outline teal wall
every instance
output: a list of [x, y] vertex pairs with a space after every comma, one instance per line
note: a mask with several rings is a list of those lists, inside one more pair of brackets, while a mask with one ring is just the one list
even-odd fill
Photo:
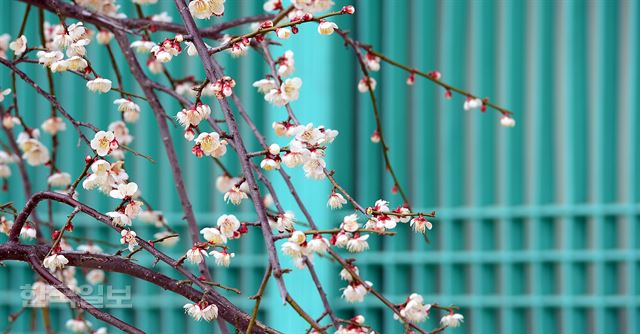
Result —
[[[425, 70], [440, 69], [444, 81], [469, 90], [515, 112], [516, 129], [500, 128], [497, 113], [463, 112], [461, 96], [446, 102], [439, 87], [418, 78], [414, 87], [405, 86], [406, 73], [385, 65], [375, 76], [391, 157], [416, 209], [439, 212], [429, 244], [403, 227], [395, 238], [371, 238], [372, 251], [357, 256], [362, 275], [398, 303], [412, 292], [423, 293], [428, 301], [460, 305], [467, 322], [457, 333], [640, 333], [640, 284], [640, 244], [637, 227], [640, 217], [638, 171], [640, 159], [636, 96], [639, 90], [640, 4], [636, 1], [386, 1], [356, 0], [357, 15], [335, 19], [341, 27], [395, 59]], [[329, 150], [329, 166], [337, 171], [336, 177], [361, 203], [370, 204], [382, 197], [397, 205], [402, 199], [390, 192], [392, 182], [384, 171], [379, 148], [368, 140], [374, 126], [369, 98], [357, 92], [355, 84], [361, 76], [351, 53], [336, 36], [320, 37], [313, 26], [302, 26], [300, 34], [272, 52], [277, 56], [289, 48], [295, 51], [297, 73], [304, 81], [301, 97], [293, 106], [302, 121], [322, 124], [340, 131], [338, 139]], [[131, 130], [136, 138], [133, 147], [156, 158], [156, 163], [128, 156], [127, 169], [151, 203], [165, 211], [173, 227], [186, 233], [168, 164], [149, 108], [143, 105], [143, 117]], [[179, 307], [187, 300], [146, 284], [110, 273], [108, 282], [116, 286], [132, 285], [135, 309], [113, 310], [116, 315], [152, 333], [209, 332], [212, 325], [190, 321]], [[223, 204], [222, 196], [211, 190], [219, 169], [210, 161], [195, 159], [177, 129], [172, 129], [189, 191], [200, 224], [210, 226], [221, 213], [235, 212], [246, 219], [254, 217], [249, 203], [237, 209]], [[255, 293], [266, 264], [260, 233], [251, 233], [233, 246], [238, 252], [231, 269], [214, 270], [215, 279], [243, 290], [243, 297], [227, 296], [248, 311], [254, 303], [245, 297]], [[88, 95], [81, 80], [69, 74], [56, 74], [56, 87], [63, 104], [75, 117], [105, 126], [119, 115], [111, 102], [117, 95]], [[237, 91], [256, 122], [269, 132], [271, 121], [285, 119], [284, 110], [267, 107], [249, 84], [268, 71], [256, 54], [237, 60], [224, 56], [221, 62], [238, 82]], [[338, 266], [317, 258], [319, 272], [331, 300], [344, 316], [360, 312], [382, 333], [399, 333], [400, 327], [383, 305], [370, 296], [354, 308], [340, 300]], [[8, 315], [21, 307], [16, 291], [20, 285], [33, 281], [33, 275], [24, 264], [9, 263], [0, 269], [0, 328]], [[324, 209], [329, 183], [307, 181], [299, 171], [291, 172], [321, 227], [336, 226], [349, 211], [331, 213]], [[260, 318], [288, 333], [300, 333], [303, 325], [289, 308], [281, 306], [274, 283], [270, 285]], [[306, 271], [296, 271], [286, 277], [294, 297], [316, 316], [322, 311]], [[18, 83], [19, 103], [30, 124], [40, 124], [49, 114], [49, 105], [26, 85]], [[77, 136], [69, 129], [63, 137], [59, 166], [77, 176], [83, 163], [72, 159], [90, 152], [86, 147], [75, 148]], [[25, 5], [8, 1], [3, 9], [0, 31], [16, 35]], [[117, 242], [117, 234], [81, 216], [73, 233]], [[226, 18], [259, 13], [261, 1], [228, 0]], [[205, 77], [198, 60], [183, 55], [170, 64], [171, 73], [195, 73], [199, 79]], [[99, 74], [115, 79], [102, 46], [91, 44], [88, 55], [105, 54], [95, 60]], [[7, 193], [0, 194], [0, 201], [14, 200], [19, 207], [24, 201], [16, 168]], [[82, 192], [80, 197], [104, 212], [116, 204], [101, 194]], [[35, 190], [46, 187], [45, 172], [29, 168]], [[25, 64], [20, 66], [44, 85], [45, 73], [36, 65]], [[17, 323], [15, 332], [29, 332], [32, 313], [28, 311]], [[178, 258], [189, 246], [187, 234], [169, 253]], [[32, 12], [27, 30], [30, 41], [36, 40], [37, 16]], [[51, 313], [62, 325], [71, 312], [58, 306]], [[153, 8], [167, 10], [177, 19], [172, 0], [161, 0]], [[138, 224], [136, 232], [150, 239], [156, 229]], [[233, 153], [222, 159], [233, 171], [240, 171]], [[180, 106], [163, 95], [163, 104], [172, 115]], [[7, 70], [1, 69], [0, 88], [11, 86]], [[131, 77], [127, 77], [126, 89], [140, 92]], [[60, 223], [70, 209], [61, 207], [56, 210]], [[294, 200], [284, 195], [285, 208], [294, 209]], [[127, 13], [133, 13], [129, 1], [120, 0]], [[177, 278], [166, 266], [158, 265], [159, 270]], [[435, 326], [439, 316], [434, 313], [428, 327]], [[278, 176], [273, 178], [278, 188], [285, 192]], [[151, 264], [151, 259], [140, 257], [141, 264]]]

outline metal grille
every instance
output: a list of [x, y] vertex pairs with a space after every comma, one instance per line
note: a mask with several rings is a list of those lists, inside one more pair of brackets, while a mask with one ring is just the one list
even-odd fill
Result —
[[[461, 96], [446, 102], [440, 89], [419, 79], [413, 87], [403, 85], [407, 74], [385, 65], [376, 77], [390, 153], [404, 185], [408, 185], [414, 208], [439, 212], [428, 244], [401, 226], [396, 238], [371, 238], [372, 251], [356, 257], [363, 276], [399, 303], [411, 292], [423, 293], [428, 301], [459, 304], [466, 319], [464, 327], [451, 333], [639, 333], [640, 289], [635, 279], [640, 272], [640, 254], [636, 228], [640, 215], [637, 171], [639, 162], [636, 102], [639, 78], [640, 5], [634, 1], [386, 1], [356, 0], [357, 16], [337, 19], [338, 24], [395, 59], [425, 70], [439, 69], [445, 81], [485, 96], [515, 112], [518, 125], [515, 129], [500, 128], [495, 113], [463, 112]], [[311, 27], [301, 27], [301, 36], [284, 44], [295, 52], [297, 73], [305, 81], [301, 97], [293, 106], [302, 121], [321, 123], [341, 131], [338, 141], [329, 150], [329, 166], [337, 171], [336, 177], [362, 203], [369, 204], [381, 197], [400, 204], [382, 164], [379, 148], [368, 140], [375, 127], [368, 98], [357, 93], [355, 85], [360, 76], [349, 49], [343, 48], [337, 37], [320, 38]], [[127, 169], [153, 204], [169, 213], [169, 219], [182, 233], [186, 230], [163, 149], [154, 144], [159, 140], [149, 109], [143, 107], [144, 118], [132, 129], [135, 147], [157, 159], [155, 166], [141, 159], [129, 159]], [[115, 310], [116, 315], [154, 333], [210, 331], [210, 325], [189, 321], [179, 308], [186, 300], [118, 275], [107, 276], [113, 285], [132, 285], [135, 309]], [[209, 162], [193, 159], [187, 145], [177, 144], [197, 218], [204, 225], [213, 223], [220, 213], [234, 212], [210, 191], [219, 170]], [[264, 106], [262, 99], [247, 84], [266, 73], [259, 57], [254, 55], [238, 60], [223, 59], [227, 72], [239, 82], [238, 91], [257, 123], [268, 129], [272, 121], [285, 118], [283, 111]], [[242, 240], [231, 270], [214, 270], [216, 279], [241, 289], [248, 296], [255, 292], [266, 263], [258, 233]], [[317, 258], [319, 272], [330, 298], [344, 316], [360, 312], [382, 333], [398, 333], [402, 328], [371, 295], [354, 307], [341, 301], [336, 265]], [[111, 96], [86, 95], [78, 77], [56, 74], [56, 87], [80, 87], [76, 90], [58, 88], [64, 105], [76, 116], [105, 126], [116, 117]], [[33, 278], [25, 265], [10, 263], [0, 270], [0, 308], [0, 320], [19, 308], [16, 288]], [[324, 227], [335, 226], [348, 211], [328, 213], [325, 207], [329, 184], [306, 181], [300, 173], [292, 172], [294, 181], [303, 183], [302, 197]], [[287, 333], [299, 333], [305, 324], [279, 302], [274, 285], [270, 285], [261, 318]], [[322, 308], [305, 272], [298, 271], [286, 277], [293, 295], [316, 316]], [[48, 113], [48, 104], [22, 83], [18, 84], [19, 101], [31, 124], [40, 124]], [[5, 3], [0, 29], [16, 35], [24, 9], [24, 4]], [[69, 159], [76, 149], [74, 132], [68, 130], [62, 141], [61, 168], [77, 175], [82, 167]], [[228, 17], [260, 12], [260, 1], [227, 2]], [[79, 221], [77, 233], [115, 240], [113, 233], [91, 221]], [[197, 60], [181, 56], [169, 66], [172, 73], [183, 69], [202, 74]], [[100, 195], [88, 193], [82, 196], [103, 212], [112, 205]], [[20, 192], [20, 180], [12, 178], [9, 193], [1, 195], [2, 202]], [[30, 169], [35, 188], [43, 188], [47, 177]], [[70, 315], [63, 307], [51, 310], [61, 325]], [[110, 73], [107, 57], [96, 59], [98, 73]], [[172, 1], [162, 0], [154, 8], [161, 8], [176, 17]], [[189, 247], [186, 236], [169, 254], [176, 256]], [[44, 73], [33, 65], [22, 66], [44, 83]], [[30, 316], [23, 316], [15, 329], [29, 332]], [[228, 296], [246, 310], [253, 304], [244, 297]], [[6, 70], [0, 70], [0, 88], [11, 85]], [[154, 228], [137, 226], [139, 234], [151, 238]], [[170, 112], [180, 107], [165, 96], [163, 102]], [[234, 170], [240, 170], [232, 154], [224, 160]], [[244, 206], [236, 213], [250, 219], [251, 207]], [[27, 28], [28, 36], [37, 36], [35, 24]], [[294, 209], [293, 199], [285, 198], [285, 207]], [[439, 317], [433, 313], [428, 324], [435, 326]], [[96, 54], [100, 46], [92, 45], [88, 54]], [[130, 1], [121, 1], [124, 8], [131, 9]], [[62, 218], [69, 209], [58, 208]], [[127, 89], [137, 86], [128, 80]]]

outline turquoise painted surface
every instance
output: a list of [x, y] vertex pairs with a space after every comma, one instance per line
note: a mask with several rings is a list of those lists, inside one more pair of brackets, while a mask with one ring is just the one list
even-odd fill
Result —
[[[463, 112], [461, 96], [446, 102], [441, 89], [419, 78], [413, 88], [403, 85], [407, 74], [385, 65], [375, 76], [392, 158], [416, 208], [439, 211], [430, 244], [402, 229], [396, 237], [372, 241], [372, 251], [358, 256], [362, 274], [398, 303], [415, 290], [435, 302], [460, 305], [467, 321], [457, 333], [639, 333], [640, 254], [637, 227], [640, 217], [637, 170], [640, 160], [638, 118], [635, 106], [639, 78], [640, 5], [635, 1], [359, 1], [356, 16], [336, 19], [339, 25], [393, 58], [425, 70], [440, 69], [445, 81], [487, 97], [515, 112], [518, 125], [515, 129], [500, 128], [496, 113]], [[273, 50], [275, 56], [290, 48], [296, 53], [297, 75], [305, 80], [301, 97], [293, 106], [302, 121], [326, 125], [342, 133], [329, 151], [329, 166], [337, 171], [336, 178], [364, 204], [382, 197], [400, 203], [383, 168], [379, 148], [368, 141], [374, 125], [368, 96], [358, 94], [355, 85], [360, 76], [351, 51], [343, 47], [338, 37], [318, 37], [313, 26], [304, 26], [300, 36]], [[156, 158], [157, 164], [131, 158], [126, 166], [151, 203], [167, 212], [169, 220], [180, 232], [186, 232], [167, 162], [149, 108], [143, 107], [143, 119], [133, 127], [134, 147]], [[212, 326], [187, 320], [179, 307], [186, 301], [148, 285], [110, 273], [109, 282], [116, 286], [132, 285], [135, 309], [115, 310], [115, 314], [150, 332], [210, 332]], [[252, 216], [250, 204], [237, 209], [226, 206], [219, 195], [210, 190], [219, 171], [211, 162], [193, 158], [178, 129], [173, 130], [197, 217], [203, 226], [213, 223], [222, 212], [234, 212], [250, 220]], [[268, 107], [249, 84], [267, 72], [256, 54], [240, 59], [222, 58], [226, 71], [239, 81], [238, 90], [254, 120], [267, 131], [274, 120], [285, 119], [283, 110]], [[84, 83], [70, 75], [56, 75], [56, 86], [64, 106], [76, 117], [105, 126], [119, 115], [111, 104], [114, 94], [102, 96], [84, 94]], [[238, 254], [231, 269], [214, 271], [215, 279], [254, 294], [266, 262], [257, 232], [236, 244]], [[343, 316], [361, 313], [382, 333], [397, 333], [401, 328], [372, 296], [354, 307], [341, 301], [336, 265], [317, 259], [330, 298]], [[15, 290], [34, 279], [25, 265], [12, 263], [0, 269], [0, 323], [21, 306]], [[297, 171], [291, 174], [301, 184], [302, 196], [323, 227], [336, 226], [348, 211], [328, 213], [324, 208], [330, 188], [325, 182], [309, 182]], [[271, 284], [261, 318], [287, 333], [299, 333], [304, 324], [279, 302], [275, 286]], [[19, 103], [30, 124], [40, 124], [48, 114], [49, 105], [26, 85], [18, 83]], [[306, 272], [297, 271], [286, 278], [296, 298], [316, 316], [321, 313], [316, 293], [312, 289]], [[10, 1], [1, 15], [0, 31], [16, 35], [25, 6]], [[78, 175], [81, 165], [72, 160], [77, 137], [69, 130], [61, 140], [66, 149], [59, 158], [62, 169]], [[117, 236], [92, 221], [79, 219], [76, 234], [117, 241]], [[259, 13], [260, 1], [227, 1], [227, 17]], [[197, 59], [181, 56], [170, 65], [170, 72], [203, 74]], [[81, 197], [104, 212], [115, 204], [96, 193], [82, 193]], [[19, 178], [10, 179], [10, 192], [0, 196], [23, 204]], [[106, 56], [95, 58], [98, 72], [114, 79]], [[23, 64], [22, 68], [44, 84], [45, 75], [37, 65]], [[30, 168], [35, 190], [44, 188], [47, 176]], [[55, 307], [51, 314], [61, 325], [70, 315], [65, 307]], [[17, 322], [16, 332], [29, 332], [31, 312]], [[162, 0], [151, 8], [175, 14], [172, 1]], [[170, 253], [178, 257], [189, 245], [185, 237]], [[180, 107], [165, 96], [162, 104], [174, 114]], [[156, 229], [140, 225], [135, 231], [150, 238]], [[234, 171], [240, 170], [232, 153], [223, 160]], [[249, 310], [253, 301], [230, 295], [242, 307]], [[0, 71], [0, 88], [11, 83], [4, 69]], [[99, 45], [91, 45], [89, 55], [104, 54]], [[294, 209], [294, 200], [284, 195], [285, 207]], [[27, 35], [36, 37], [36, 25], [28, 25]], [[140, 91], [130, 77], [124, 87]], [[56, 208], [60, 220], [69, 212], [67, 208]], [[130, 1], [120, 0], [127, 13], [132, 13]], [[435, 326], [439, 316], [433, 314], [427, 327]], [[165, 266], [157, 269], [175, 277]], [[84, 146], [76, 150], [88, 154]]]

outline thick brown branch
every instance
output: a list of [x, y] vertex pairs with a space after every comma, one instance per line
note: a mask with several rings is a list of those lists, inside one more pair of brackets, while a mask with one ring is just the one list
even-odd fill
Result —
[[[269, 225], [265, 209], [256, 180], [252, 172], [251, 163], [232, 111], [226, 99], [219, 100], [227, 124], [232, 136], [232, 140], [235, 144], [244, 176], [249, 187], [251, 198], [254, 204], [261, 226], [270, 262], [273, 268], [274, 274], [284, 303], [287, 294], [277, 253], [272, 237], [271, 228]], [[223, 76], [220, 72], [215, 70], [212, 64], [212, 60], [209, 56], [207, 47], [203, 41], [192, 17], [188, 9], [182, 0], [175, 1], [186, 28], [191, 37], [200, 57], [204, 67], [207, 79], [213, 83]]]
[[[139, 265], [125, 258], [111, 255], [70, 252], [61, 252], [69, 261], [68, 266], [99, 269], [121, 273], [144, 280], [170, 291], [179, 294], [196, 303], [204, 297], [207, 301], [218, 305], [220, 316], [241, 329], [246, 330], [251, 317], [239, 310], [229, 302], [209, 293], [204, 294], [190, 286], [147, 268]], [[49, 249], [45, 246], [35, 246], [15, 244], [1, 244], [0, 249], [0, 261], [10, 260], [29, 261], [29, 255], [34, 254], [39, 264]], [[276, 331], [257, 321], [252, 333], [279, 333]]]
[[107, 313], [100, 310], [88, 302], [77, 294], [52, 274], [42, 265], [40, 260], [37, 255], [32, 253], [28, 255], [28, 260], [35, 272], [37, 272], [44, 280], [62, 293], [78, 307], [82, 308], [95, 317], [128, 333], [132, 333], [143, 334], [144, 332]]

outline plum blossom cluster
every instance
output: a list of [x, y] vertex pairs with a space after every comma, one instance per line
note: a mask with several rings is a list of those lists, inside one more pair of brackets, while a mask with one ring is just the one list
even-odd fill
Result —
[[399, 305], [399, 309], [400, 317], [398, 314], [394, 314], [394, 319], [398, 320], [403, 322], [403, 319], [411, 323], [415, 324], [423, 322], [428, 318], [429, 312], [431, 308], [431, 304], [424, 304], [424, 300], [422, 296], [413, 292], [407, 299], [403, 304]]
[[[195, 144], [192, 148], [192, 153], [199, 158], [205, 156], [210, 156], [216, 158], [223, 156], [226, 152], [228, 143], [225, 139], [222, 139], [218, 133], [214, 131], [209, 133], [205, 132], [200, 133], [195, 139]], [[185, 135], [188, 139], [188, 129]]]
[[363, 234], [359, 232], [360, 226], [358, 219], [357, 214], [352, 214], [344, 217], [338, 233], [332, 235], [330, 242], [337, 247], [341, 248], [345, 248], [352, 253], [359, 253], [369, 249], [368, 239], [370, 234]]
[[201, 122], [209, 117], [211, 113], [211, 109], [208, 105], [201, 103], [195, 103], [192, 107], [188, 109], [184, 109], [176, 114], [176, 118], [181, 126], [185, 127], [185, 134], [184, 132], [185, 139], [190, 141], [194, 138], [196, 129]]
[[328, 240], [324, 238], [321, 234], [314, 234], [311, 241], [306, 241], [306, 235], [303, 231], [293, 231], [287, 241], [280, 246], [283, 253], [289, 256], [294, 260], [294, 264], [300, 269], [305, 268], [304, 257], [311, 259], [314, 254], [324, 255], [327, 251], [330, 245]]
[[365, 317], [361, 315], [357, 315], [349, 320], [349, 322], [344, 325], [340, 325], [338, 329], [334, 334], [376, 334], [372, 329], [365, 325]]
[[[345, 288], [343, 288], [342, 298], [349, 303], [356, 303], [363, 302], [365, 297], [373, 286], [373, 282], [366, 281], [362, 282], [357, 280], [347, 271], [347, 274], [341, 274], [341, 278], [347, 280], [348, 284]], [[342, 269], [345, 271], [347, 269]]]
[[[200, 233], [206, 241], [195, 243], [185, 254], [184, 259], [194, 264], [201, 264], [207, 256], [212, 255], [217, 266], [225, 267], [229, 267], [231, 260], [235, 255], [235, 253], [229, 252], [228, 241], [241, 238], [244, 234], [248, 233], [248, 229], [246, 223], [241, 223], [236, 216], [230, 214], [220, 216], [215, 227], [208, 227], [201, 229]], [[209, 252], [207, 251], [213, 249]]]
[[215, 320], [218, 316], [218, 308], [215, 304], [211, 304], [204, 300], [202, 300], [199, 302], [194, 304], [190, 303], [185, 304], [183, 307], [186, 313], [190, 316], [197, 321], [202, 320], [208, 321]]
[[293, 137], [285, 149], [281, 149], [277, 146], [272, 145], [266, 153], [264, 159], [261, 163], [262, 168], [268, 170], [279, 169], [281, 162], [291, 169], [302, 165], [306, 177], [311, 179], [320, 180], [325, 178], [325, 171], [326, 163], [324, 159], [326, 154], [326, 145], [330, 144], [334, 141], [338, 134], [336, 130], [328, 129], [323, 126], [316, 127], [311, 123], [304, 125], [294, 125], [287, 121], [282, 122], [274, 122], [272, 126], [277, 136], [282, 136]]
[[381, 199], [375, 202], [374, 206], [367, 209], [367, 213], [371, 216], [365, 225], [365, 228], [380, 231], [394, 229], [398, 223], [410, 223], [411, 228], [418, 233], [425, 234], [427, 230], [431, 230], [432, 224], [425, 217], [425, 213], [413, 213], [405, 206], [400, 206], [391, 211], [388, 202]]
[[[264, 94], [264, 100], [276, 106], [283, 106], [291, 102], [296, 101], [299, 97], [299, 92], [302, 85], [302, 81], [300, 78], [296, 77], [285, 79], [279, 86], [276, 80], [268, 76], [267, 78], [259, 80], [253, 83], [253, 86], [257, 88], [259, 92]], [[289, 72], [289, 69], [284, 70]], [[278, 67], [282, 69], [282, 66]]]
[[39, 140], [40, 134], [38, 129], [31, 129], [20, 133], [17, 138], [16, 141], [23, 154], [22, 159], [32, 166], [39, 166], [48, 163], [50, 159], [49, 149]]

